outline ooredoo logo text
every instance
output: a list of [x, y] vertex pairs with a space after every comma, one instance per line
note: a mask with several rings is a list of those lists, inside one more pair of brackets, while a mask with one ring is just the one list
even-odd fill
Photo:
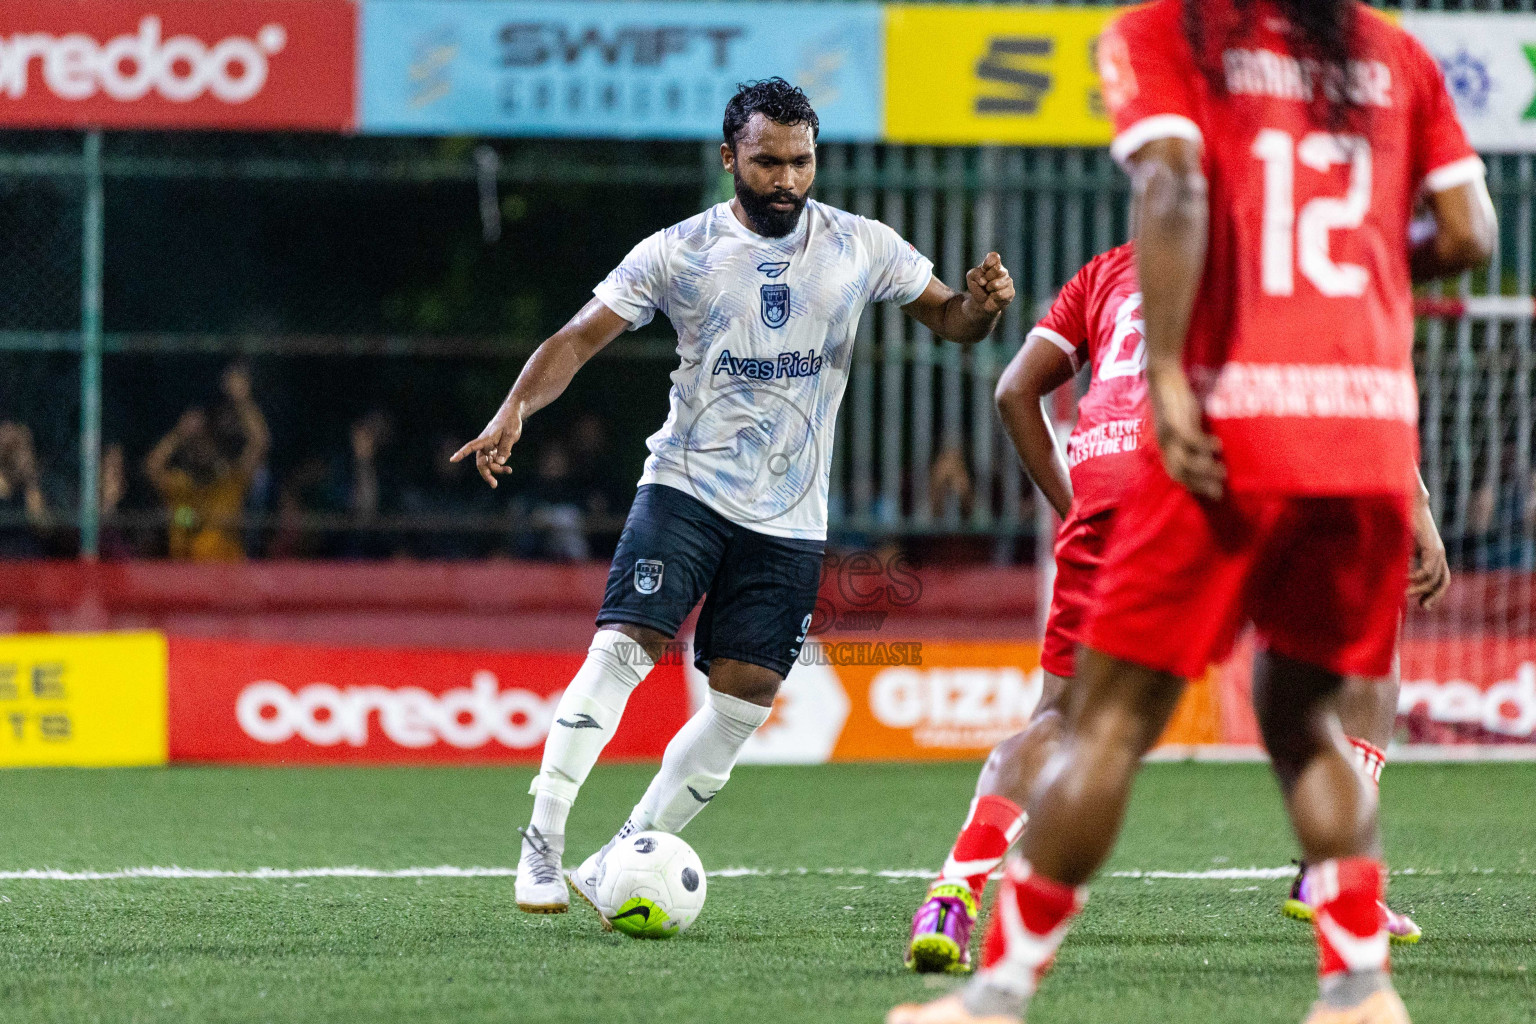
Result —
[[37, 84], [64, 101], [90, 100], [99, 94], [120, 102], [135, 102], [153, 93], [171, 102], [184, 103], [208, 96], [229, 104], [242, 104], [258, 96], [269, 79], [272, 58], [283, 51], [289, 41], [286, 26], [276, 23], [263, 24], [250, 36], [236, 34], [209, 41], [187, 33], [165, 36], [159, 16], [146, 15], [139, 21], [137, 32], [100, 40], [82, 31], [58, 35], [41, 32], [20, 32], [0, 37], [0, 96], [20, 100]]
[[420, 749], [440, 743], [470, 751], [494, 743], [519, 751], [537, 746], [546, 738], [560, 691], [545, 697], [520, 688], [502, 690], [494, 673], [483, 669], [473, 674], [470, 685], [435, 694], [419, 687], [339, 686], [317, 682], [293, 690], [273, 680], [253, 682], [240, 692], [235, 707], [238, 724], [248, 737], [264, 744], [281, 744], [296, 738], [317, 746], [368, 746], [375, 723], [385, 739], [403, 748]]

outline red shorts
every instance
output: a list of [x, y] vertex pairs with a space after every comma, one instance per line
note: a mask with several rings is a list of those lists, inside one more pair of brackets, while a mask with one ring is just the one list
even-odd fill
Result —
[[1071, 517], [1061, 525], [1055, 544], [1056, 577], [1042, 645], [1041, 666], [1047, 673], [1063, 678], [1075, 675], [1075, 651], [1082, 640], [1094, 599], [1095, 578], [1102, 564], [1104, 551], [1116, 511], [1112, 507], [1085, 518]]
[[1169, 478], [1155, 455], [1148, 458], [1123, 503], [1097, 579], [1094, 610], [1082, 642], [1093, 649], [1130, 662], [1188, 678], [1198, 677], [1229, 654], [1240, 626], [1251, 619], [1262, 644], [1281, 655], [1342, 675], [1383, 676], [1390, 671], [1405, 594], [1411, 535], [1407, 494], [1322, 497], [1236, 493], [1215, 504], [1199, 501]]

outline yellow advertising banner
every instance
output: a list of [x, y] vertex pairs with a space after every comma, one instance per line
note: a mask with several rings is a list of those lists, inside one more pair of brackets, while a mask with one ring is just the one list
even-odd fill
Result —
[[162, 634], [147, 633], [18, 635], [0, 638], [0, 766], [117, 766], [165, 764], [167, 757], [167, 644]]
[[1111, 139], [1111, 123], [1103, 107], [1093, 53], [1099, 35], [1117, 8], [1091, 8], [907, 5], [896, 4], [886, 8], [886, 136], [892, 142], [914, 144], [1106, 145]]

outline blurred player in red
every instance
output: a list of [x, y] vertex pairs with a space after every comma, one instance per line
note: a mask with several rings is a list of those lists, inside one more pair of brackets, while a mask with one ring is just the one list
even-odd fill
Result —
[[[1074, 673], [1074, 659], [1091, 598], [1092, 579], [1127, 479], [1134, 471], [1145, 408], [1145, 343], [1133, 248], [1125, 244], [1092, 260], [1069, 282], [1002, 375], [996, 393], [999, 413], [1029, 474], [1063, 520], [1055, 545], [1057, 572], [1041, 658], [1042, 693], [1029, 727], [995, 747], [982, 771], [970, 810], [941, 872], [914, 917], [905, 963], [918, 972], [964, 972], [970, 969], [970, 939], [989, 874], [998, 867], [1026, 821], [1023, 809], [1038, 773], [1053, 752], [1060, 732], [1059, 700]], [[1068, 442], [1064, 464], [1040, 399], [1071, 380], [1086, 359], [1093, 371], [1089, 390], [1078, 405], [1078, 421]]]
[[[1384, 585], [1410, 557], [1419, 407], [1411, 368], [1412, 281], [1457, 272], [1487, 260], [1497, 233], [1480, 162], [1469, 148], [1434, 60], [1406, 33], [1354, 0], [1159, 0], [1122, 14], [1099, 41], [1100, 71], [1117, 132], [1111, 151], [1132, 176], [1154, 448], [1144, 445], [1103, 557], [1060, 743], [1035, 788], [1018, 856], [1010, 857], [977, 976], [959, 995], [891, 1012], [892, 1024], [1013, 1020], [1021, 1016], [1117, 836], [1139, 762], [1165, 727], [1187, 679], [1228, 654], [1239, 627], [1251, 620], [1261, 641], [1253, 692], [1260, 725], [1303, 854], [1320, 953], [1320, 986], [1309, 1024], [1406, 1024], [1407, 1014], [1391, 986], [1374, 792], [1356, 773], [1337, 714], [1344, 677], [1389, 673], [1404, 592]], [[1435, 224], [1410, 251], [1409, 218], [1422, 193]]]
[[[1063, 522], [1054, 545], [1057, 571], [1042, 649], [1042, 694], [1029, 727], [997, 746], [984, 766], [967, 817], [939, 875], [914, 916], [905, 962], [917, 972], [967, 972], [970, 968], [970, 938], [987, 881], [1024, 825], [1026, 805], [1038, 773], [1054, 750], [1060, 731], [1059, 697], [1072, 682], [1075, 656], [1092, 603], [1093, 583], [1115, 515], [1136, 468], [1146, 410], [1146, 342], [1134, 244], [1124, 244], [1095, 257], [1069, 281], [999, 379], [996, 395], [999, 413], [1027, 471]], [[1357, 769], [1375, 786], [1379, 779], [1396, 712], [1398, 678], [1395, 671], [1381, 680], [1352, 678], [1346, 682], [1340, 715]], [[1428, 607], [1439, 599], [1450, 579], [1443, 546], [1421, 486], [1413, 517], [1414, 555], [1408, 581], [1408, 595]], [[1063, 459], [1041, 401], [1069, 382], [1087, 365], [1091, 381], [1077, 408], [1077, 419]], [[1388, 911], [1388, 930], [1394, 942], [1417, 942], [1421, 930], [1408, 916]], [[1286, 915], [1310, 921], [1302, 873], [1286, 903]]]

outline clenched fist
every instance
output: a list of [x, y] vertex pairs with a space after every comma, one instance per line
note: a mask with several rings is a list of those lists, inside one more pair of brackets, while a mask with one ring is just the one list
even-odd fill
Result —
[[1015, 288], [1012, 278], [997, 252], [989, 252], [981, 264], [967, 273], [966, 280], [969, 298], [988, 313], [998, 314], [1005, 310], [1015, 297]]

